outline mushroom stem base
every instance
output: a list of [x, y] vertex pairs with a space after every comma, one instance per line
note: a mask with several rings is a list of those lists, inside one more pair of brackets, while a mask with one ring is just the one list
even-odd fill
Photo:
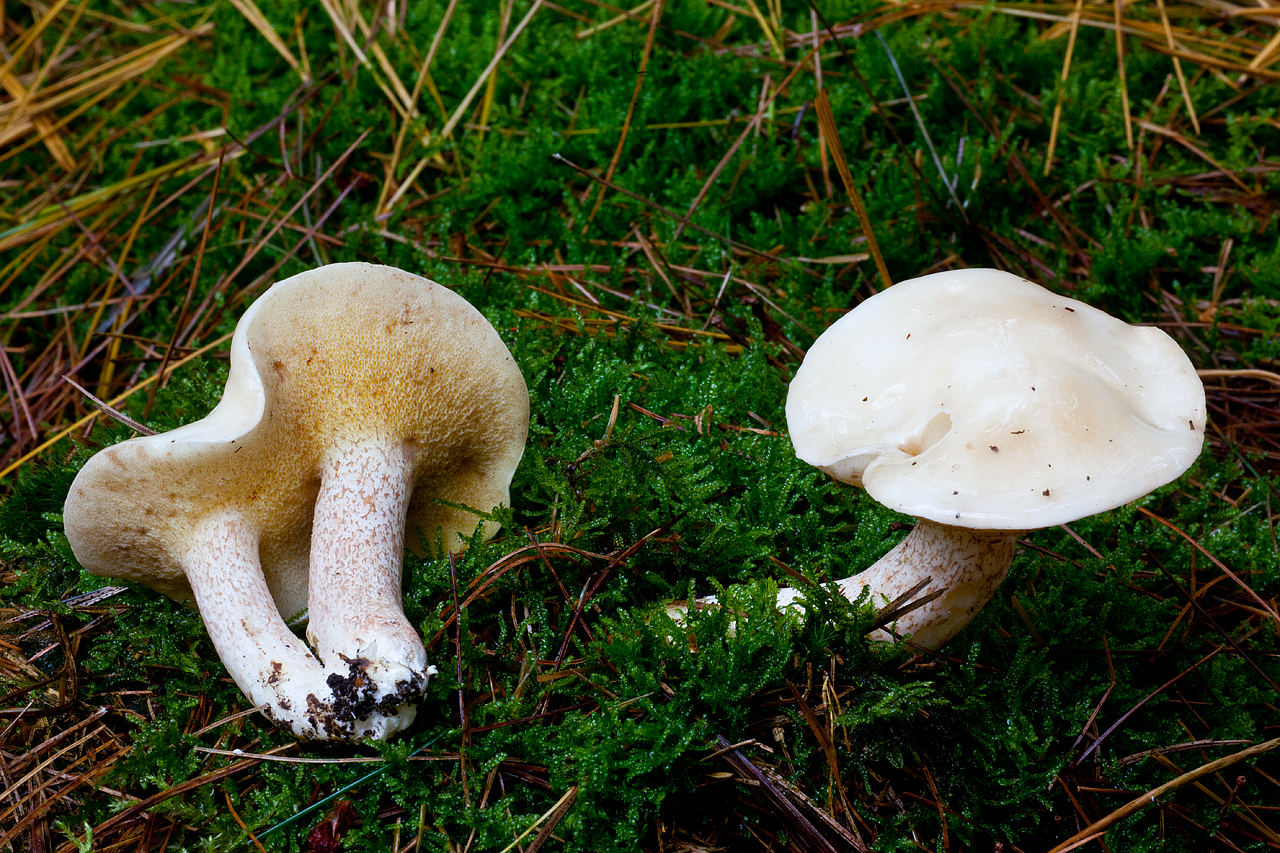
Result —
[[312, 530], [309, 584], [309, 625], [307, 633], [313, 649], [331, 670], [352, 670], [335, 692], [359, 692], [365, 705], [376, 705], [382, 720], [376, 724], [386, 730], [373, 735], [385, 738], [410, 722], [430, 672], [422, 639], [407, 619], [402, 609], [402, 564], [415, 449], [404, 442], [373, 435], [332, 448], [324, 459]]
[[259, 536], [251, 523], [231, 512], [206, 517], [195, 525], [182, 564], [207, 631], [220, 657], [238, 687], [277, 724], [302, 738], [352, 740], [368, 736], [383, 738], [411, 722], [414, 709], [391, 708], [391, 714], [377, 704], [365, 672], [368, 662], [357, 657], [330, 667], [323, 667], [302, 641], [292, 634], [272, 599], [258, 555]]
[[[837, 583], [842, 594], [854, 601], [865, 586], [871, 589], [872, 603], [880, 606], [899, 598], [928, 577], [931, 582], [913, 597], [918, 600], [940, 590], [942, 594], [905, 614], [884, 629], [873, 632], [872, 636], [885, 641], [894, 641], [894, 635], [910, 635], [911, 645], [936, 651], [968, 625], [976, 613], [989, 602], [1010, 568], [1020, 531], [963, 529], [920, 519], [911, 533], [885, 556], [863, 572]], [[802, 590], [781, 587], [776, 606], [803, 611]], [[667, 605], [668, 616], [682, 623], [691, 604], [679, 602]], [[696, 599], [694, 607], [713, 607], [719, 605], [715, 596]]]

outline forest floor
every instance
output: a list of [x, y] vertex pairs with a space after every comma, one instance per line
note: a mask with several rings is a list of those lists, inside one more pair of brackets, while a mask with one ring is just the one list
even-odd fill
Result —
[[[0, 8], [0, 851], [155, 850], [465, 851], [1256, 850], [1280, 848], [1280, 648], [1280, 366], [1280, 9], [1269, 0], [1184, 2], [649, 0], [623, 10], [601, 0], [472, 2], [19, 0]], [[411, 728], [389, 744], [302, 743], [254, 713], [219, 661], [196, 612], [149, 589], [82, 571], [62, 531], [62, 506], [76, 472], [103, 446], [202, 418], [221, 397], [236, 320], [274, 281], [346, 260], [389, 264], [444, 284], [479, 308], [507, 343], [528, 384], [533, 422], [499, 535], [452, 558], [407, 557], [404, 607], [438, 669]], [[795, 458], [784, 413], [788, 383], [820, 332], [890, 283], [964, 267], [996, 267], [1174, 338], [1201, 373], [1209, 405], [1205, 451], [1185, 475], [1132, 504], [1022, 536], [1010, 575], [970, 626], [937, 653], [869, 640], [877, 608], [833, 595], [826, 583], [857, 573], [902, 540], [914, 522]], [[671, 622], [663, 602], [721, 590], [735, 606]], [[778, 585], [804, 590], [806, 616], [773, 607]]]

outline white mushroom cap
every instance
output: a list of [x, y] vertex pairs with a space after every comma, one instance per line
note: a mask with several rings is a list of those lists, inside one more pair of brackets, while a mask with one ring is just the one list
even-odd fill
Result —
[[[428, 673], [421, 639], [405, 619], [400, 602], [402, 547], [420, 531], [430, 543], [440, 530], [446, 550], [459, 550], [480, 524], [475, 514], [442, 502], [487, 511], [508, 501], [509, 483], [523, 451], [528, 424], [528, 394], [520, 371], [492, 325], [465, 300], [440, 285], [391, 267], [336, 263], [278, 282], [244, 314], [233, 336], [230, 373], [223, 399], [205, 419], [165, 433], [126, 441], [96, 454], [74, 480], [64, 511], [65, 533], [80, 564], [95, 574], [132, 579], [178, 599], [195, 597], [216, 647], [240, 687], [275, 719], [306, 738], [386, 737], [408, 724]], [[324, 668], [283, 623], [311, 602], [310, 638]], [[497, 525], [484, 523], [486, 537]]]
[[840, 480], [864, 487], [878, 502], [909, 515], [943, 524], [980, 529], [1028, 530], [1062, 523], [1122, 505], [1177, 477], [1194, 462], [1202, 446], [1206, 412], [1204, 389], [1185, 353], [1161, 330], [1131, 325], [1003, 271], [973, 269], [940, 273], [902, 282], [870, 298], [832, 325], [811, 347], [790, 386], [785, 412], [797, 456]]

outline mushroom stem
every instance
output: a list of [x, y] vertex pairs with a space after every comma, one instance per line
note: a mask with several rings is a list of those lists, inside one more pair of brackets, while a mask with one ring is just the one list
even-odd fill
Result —
[[431, 673], [422, 640], [405, 616], [400, 602], [405, 530], [416, 450], [410, 444], [374, 438], [357, 441], [331, 451], [323, 461], [322, 480], [315, 506], [311, 543], [308, 641], [329, 669], [350, 674], [336, 683], [330, 680], [336, 695], [351, 693], [356, 718], [377, 710], [368, 733], [383, 740], [411, 723], [416, 712], [416, 705]]
[[[842, 594], [853, 601], [865, 586], [871, 589], [873, 605], [895, 600], [929, 577], [931, 582], [915, 596], [919, 599], [941, 589], [942, 595], [905, 614], [889, 626], [897, 635], [909, 635], [912, 645], [935, 651], [960, 632], [990, 600], [1008, 572], [1020, 531], [965, 529], [918, 518], [916, 526], [901, 543], [865, 571], [837, 583]], [[803, 611], [802, 591], [794, 588], [780, 588], [776, 606]], [[674, 620], [683, 621], [689, 607], [686, 602], [668, 604], [667, 612]], [[697, 598], [697, 607], [718, 606], [716, 597]], [[878, 640], [893, 641], [893, 635], [885, 629], [872, 633]]]
[[[864, 586], [871, 588], [874, 603], [894, 600], [926, 578], [933, 579], [917, 596], [923, 597], [941, 589], [942, 595], [900, 617], [891, 626], [899, 635], [909, 635], [914, 645], [936, 651], [965, 627], [979, 610], [989, 602], [1010, 567], [1020, 531], [967, 529], [919, 519], [911, 533], [881, 559], [862, 572], [838, 582], [842, 593], [853, 600]], [[889, 640], [891, 636], [886, 631], [876, 631], [878, 638]], [[781, 607], [783, 595], [791, 590], [781, 590], [779, 596]]]
[[182, 563], [208, 634], [232, 678], [254, 705], [265, 706], [264, 712], [277, 724], [304, 738], [325, 738], [323, 719], [331, 708], [326, 700], [331, 694], [325, 669], [287, 626], [274, 603], [259, 560], [257, 531], [235, 512], [209, 515], [195, 525]]

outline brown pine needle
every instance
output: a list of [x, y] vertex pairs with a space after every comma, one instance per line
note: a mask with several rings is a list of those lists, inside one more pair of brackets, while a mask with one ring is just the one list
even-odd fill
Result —
[[746, 0], [752, 16], [758, 23], [772, 47], [775, 56], [780, 59], [784, 58], [784, 52], [777, 34], [761, 12], [755, 1], [756, 0]]
[[[0, 472], [0, 480], [63, 439], [86, 425], [99, 415], [96, 411], [79, 419], [27, 453], [17, 459]], [[199, 357], [221, 346], [231, 339], [233, 333], [227, 333], [217, 339], [180, 360], [173, 362], [170, 367], [170, 372]], [[112, 408], [158, 379], [161, 374], [153, 374], [111, 400], [107, 405]], [[88, 396], [88, 392], [81, 389]]]
[[266, 853], [266, 850], [261, 843], [240, 817], [233, 806], [229, 790], [224, 788], [223, 791], [226, 804], [229, 811], [235, 821], [246, 834], [261, 853]]
[[[661, 1], [653, 9], [650, 15], [650, 26], [638, 68], [632, 95], [617, 144], [604, 177], [605, 182], [611, 181], [621, 156], [644, 80], [647, 68], [652, 52], [657, 26], [664, 8]], [[602, 184], [594, 204], [587, 218], [589, 223], [593, 221], [603, 201], [607, 184]]]
[[1169, 138], [1181, 145], [1208, 163], [1238, 186], [1247, 195], [1253, 195], [1253, 190], [1234, 171], [1226, 168], [1210, 155], [1181, 134], [1166, 127], [1138, 118], [1135, 122], [1142, 128]]
[[890, 287], [893, 283], [886, 266], [864, 205], [849, 170], [825, 89], [818, 93], [814, 103], [821, 131], [827, 141], [827, 145], [868, 243], [868, 247], [875, 263], [884, 288]]
[[[521, 841], [543, 823], [549, 821], [549, 828], [554, 829], [555, 825], [561, 820], [577, 796], [577, 786], [573, 786], [547, 811], [543, 814], [521, 834], [514, 839], [510, 844], [499, 853], [508, 853], [519, 846]], [[545, 839], [544, 835], [540, 833], [537, 839]], [[540, 840], [536, 842], [541, 847]]]
[[1101, 836], [1116, 823], [1150, 805], [1157, 804], [1159, 799], [1188, 784], [1215, 773], [1240, 761], [1262, 755], [1280, 746], [1280, 737], [1250, 747], [1201, 766], [1145, 793], [1088, 826], [1051, 849], [1048, 853], [1065, 853]]
[[155, 431], [129, 417], [98, 397], [75, 381], [70, 376], [64, 375], [63, 380], [85, 396], [98, 410], [142, 435], [147, 436], [156, 435]]
[[[1200, 135], [1200, 126], [1185, 76], [1179, 58], [1175, 55], [1172, 60], [1185, 105], [1197, 135]], [[1165, 35], [1167, 44], [1170, 49], [1177, 49], [1165, 5], [1164, 0], [1157, 0], [1158, 9]]]
[[640, 14], [649, 9], [658, 0], [645, 0], [641, 4], [635, 7], [628, 12], [624, 12], [602, 23], [580, 31], [575, 34], [576, 39], [584, 39], [617, 25], [627, 20], [638, 18]]

